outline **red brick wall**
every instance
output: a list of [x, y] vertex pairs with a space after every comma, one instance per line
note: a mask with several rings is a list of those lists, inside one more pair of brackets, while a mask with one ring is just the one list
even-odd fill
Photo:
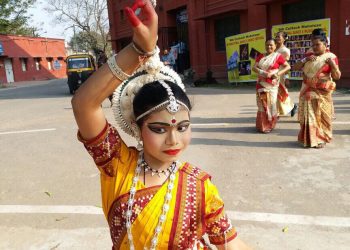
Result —
[[[214, 77], [225, 79], [227, 78], [226, 65], [226, 57], [225, 52], [216, 51], [215, 44], [215, 32], [214, 27], [215, 19], [229, 15], [236, 14], [240, 14], [241, 29], [241, 33], [266, 28], [268, 36], [270, 34], [272, 25], [282, 24], [282, 4], [295, 2], [299, 0], [295, 0], [217, 0], [158, 0], [158, 5], [156, 9], [159, 16], [159, 47], [162, 48], [168, 46], [172, 39], [164, 30], [170, 27], [175, 27], [174, 18], [171, 16], [177, 9], [186, 7], [189, 18], [189, 44], [191, 63], [191, 67], [197, 72], [196, 76], [203, 77], [209, 67], [214, 73]], [[350, 36], [345, 36], [345, 22], [346, 18], [350, 22], [350, 0], [326, 0], [326, 17], [331, 19], [331, 49], [339, 57], [340, 65], [343, 75], [342, 80], [338, 83], [350, 87]], [[118, 1], [108, 0], [110, 8], [109, 13], [110, 17], [113, 48], [118, 49], [116, 40], [131, 36], [131, 30], [126, 20], [120, 20], [120, 10], [127, 5], [131, 5], [132, 0], [122, 0]]]
[[[0, 35], [0, 41], [4, 48], [4, 54], [1, 58], [0, 65], [4, 64], [4, 58], [12, 59], [12, 65], [15, 81], [21, 81], [40, 80], [58, 78], [66, 78], [66, 64], [63, 59], [66, 57], [64, 40], [48, 38], [39, 38], [16, 36], [12, 36]], [[0, 67], [0, 81], [7, 82], [6, 75], [4, 67]], [[27, 71], [22, 70], [21, 58], [27, 58]], [[37, 71], [34, 58], [41, 58], [41, 69]], [[54, 69], [53, 63], [57, 59], [61, 65], [61, 69]], [[49, 57], [52, 61], [52, 67], [50, 71], [48, 64]]]

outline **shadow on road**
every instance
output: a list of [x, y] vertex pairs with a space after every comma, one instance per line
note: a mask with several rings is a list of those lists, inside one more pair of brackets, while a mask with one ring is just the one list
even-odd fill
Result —
[[255, 87], [253, 86], [246, 86], [244, 87], [240, 86], [238, 87], [234, 87], [227, 89], [223, 89], [211, 87], [207, 88], [205, 87], [187, 88], [186, 90], [189, 95], [223, 95], [242, 94], [254, 94], [255, 96]]
[[337, 105], [350, 105], [350, 100], [333, 100], [334, 104]]
[[257, 133], [255, 127], [250, 127], [246, 126], [248, 127], [225, 127], [207, 128], [202, 128], [194, 127], [192, 128], [192, 132], [196, 132], [211, 133], [240, 133], [249, 134], [253, 134]]
[[249, 124], [253, 122], [255, 125], [255, 117], [246, 117], [234, 118], [236, 117], [230, 118], [206, 118], [196, 117], [192, 117], [191, 120], [192, 123], [208, 124], [217, 123], [230, 123], [234, 124], [241, 123], [245, 123]]
[[38, 85], [21, 87], [16, 87], [5, 89], [0, 90], [0, 100], [13, 99], [26, 99], [49, 98], [62, 98], [71, 97], [66, 81], [66, 79], [56, 79], [50, 81], [47, 83]]
[[257, 141], [259, 142], [253, 141], [239, 141], [220, 139], [197, 138], [196, 138], [192, 138], [191, 143], [193, 145], [207, 145], [216, 146], [214, 145], [221, 146], [243, 147], [256, 147], [267, 148], [265, 147], [272, 148], [293, 148], [293, 149], [297, 148], [301, 148], [300, 144], [295, 140], [295, 141], [273, 142], [265, 142]]

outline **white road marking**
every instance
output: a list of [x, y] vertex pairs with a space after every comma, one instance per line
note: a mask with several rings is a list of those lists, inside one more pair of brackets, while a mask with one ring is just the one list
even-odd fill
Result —
[[48, 129], [44, 129], [28, 130], [16, 131], [0, 132], [0, 135], [17, 134], [28, 133], [34, 133], [43, 132], [54, 131], [57, 129], [55, 128], [50, 128]]
[[342, 124], [346, 125], [349, 124], [350, 126], [350, 122], [346, 122], [336, 121], [331, 123], [334, 124], [339, 124], [344, 125]]
[[340, 217], [318, 216], [295, 215], [289, 214], [262, 213], [247, 212], [243, 212], [227, 211], [228, 217], [233, 221], [238, 220], [245, 221], [266, 222], [278, 224], [282, 224], [287, 225], [287, 224], [310, 225], [323, 226], [338, 227], [346, 227], [350, 228], [350, 217]]
[[[319, 226], [340, 227], [350, 228], [350, 217], [340, 217], [318, 216], [295, 215], [289, 214], [263, 213], [248, 212], [226, 211], [229, 218], [233, 221], [241, 221], [264, 222], [288, 225], [288, 224], [309, 225]], [[0, 214], [74, 214], [97, 215], [103, 215], [103, 212], [101, 208], [93, 206], [40, 206], [18, 205], [0, 205]]]

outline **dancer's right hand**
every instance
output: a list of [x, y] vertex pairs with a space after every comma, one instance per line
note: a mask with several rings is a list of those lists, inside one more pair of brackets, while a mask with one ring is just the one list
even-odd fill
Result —
[[[132, 26], [134, 34], [133, 35], [133, 41], [145, 52], [152, 52], [155, 48], [157, 43], [158, 35], [158, 16], [154, 8], [149, 0], [135, 0], [135, 1], [131, 8], [126, 6], [125, 11], [129, 21]], [[134, 12], [139, 9], [141, 10], [138, 16]]]

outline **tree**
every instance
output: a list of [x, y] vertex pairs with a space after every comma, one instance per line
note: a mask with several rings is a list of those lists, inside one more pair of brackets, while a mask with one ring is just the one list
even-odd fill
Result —
[[[77, 46], [78, 42], [83, 42], [83, 48], [87, 43], [89, 47], [89, 50], [93, 50], [96, 54], [99, 50], [108, 53], [111, 49], [109, 41], [109, 27], [107, 7], [107, 0], [48, 0], [47, 3], [46, 11], [55, 15], [56, 21], [66, 26], [66, 29], [74, 29], [74, 35], [70, 43], [72, 47]], [[78, 33], [76, 33], [76, 28], [78, 29]]]
[[79, 32], [74, 34], [69, 43], [70, 46], [74, 51], [79, 52], [88, 52], [93, 47], [97, 47], [96, 42], [96, 40], [90, 36], [87, 32], [83, 31], [81, 31]]
[[38, 36], [38, 29], [34, 27], [29, 26], [30, 16], [26, 14], [28, 9], [34, 4], [36, 0], [0, 0], [0, 33], [6, 34], [19, 35]]

